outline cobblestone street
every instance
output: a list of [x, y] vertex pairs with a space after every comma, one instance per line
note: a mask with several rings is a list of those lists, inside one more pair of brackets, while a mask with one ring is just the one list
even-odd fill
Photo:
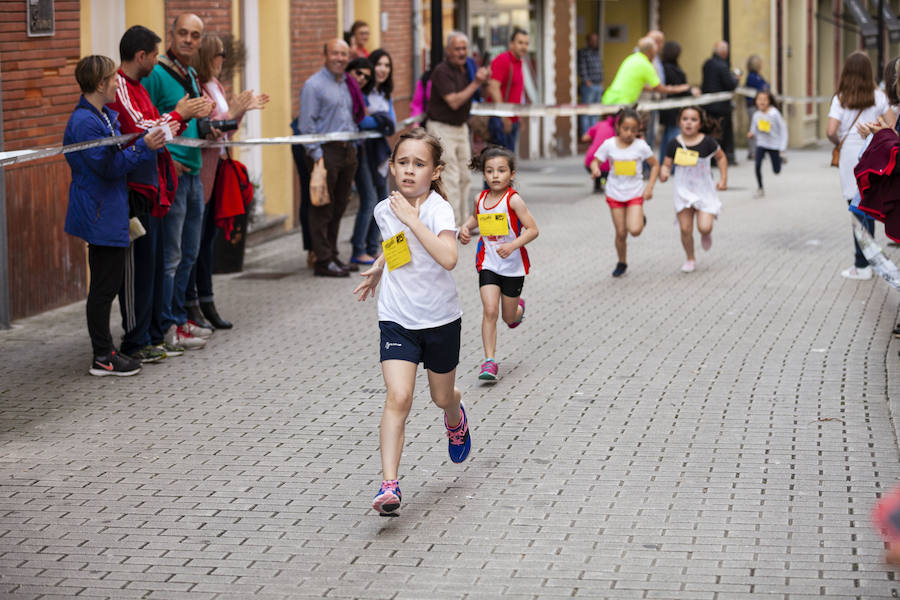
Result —
[[[891, 340], [900, 295], [879, 279], [855, 283], [838, 274], [853, 263], [850, 221], [827, 149], [788, 152], [789, 162], [777, 178], [766, 168], [767, 197], [755, 201], [751, 162], [732, 169], [710, 252], [699, 250], [696, 273], [680, 273], [683, 256], [672, 208], [672, 183], [657, 185], [643, 236], [629, 239], [628, 274], [614, 280], [613, 230], [604, 198], [594, 194], [580, 158], [522, 164], [517, 184], [542, 233], [529, 249], [534, 267], [523, 286], [529, 314], [521, 328], [499, 330], [500, 381], [490, 386], [475, 379], [481, 359], [481, 310], [472, 244], [462, 247], [455, 274], [463, 307], [463, 344], [457, 380], [471, 420], [473, 451], [465, 464], [450, 463], [440, 411], [431, 404], [421, 369], [401, 467], [402, 516], [379, 519], [370, 506], [381, 479], [377, 431], [386, 392], [378, 362], [376, 302], [356, 303], [353, 280], [313, 278], [296, 234], [249, 249], [244, 273], [215, 278], [216, 303], [235, 329], [215, 333], [206, 349], [145, 367], [136, 378], [89, 377], [90, 349], [82, 302], [17, 322], [0, 339], [0, 597], [17, 599], [88, 598], [132, 599], [442, 598], [644, 598], [714, 600], [745, 598], [893, 598], [900, 588], [868, 516], [875, 500], [900, 480], [900, 464], [888, 399], [900, 400], [900, 344]], [[349, 239], [353, 222], [346, 218], [340, 234]]]

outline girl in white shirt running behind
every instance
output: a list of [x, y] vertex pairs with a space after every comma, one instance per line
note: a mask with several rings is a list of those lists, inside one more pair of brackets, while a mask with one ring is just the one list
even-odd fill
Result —
[[760, 90], [755, 97], [756, 110], [753, 115], [748, 138], [756, 138], [755, 165], [755, 173], [758, 184], [758, 190], [754, 195], [755, 199], [764, 196], [761, 167], [767, 153], [771, 159], [773, 171], [776, 175], [780, 173], [782, 162], [781, 153], [787, 148], [788, 134], [787, 127], [777, 106], [774, 95], [768, 90]]
[[483, 306], [482, 337], [485, 356], [478, 378], [485, 381], [496, 381], [498, 377], [498, 365], [495, 360], [497, 336], [498, 304], [504, 321], [511, 328], [516, 328], [524, 318], [525, 301], [520, 297], [525, 277], [530, 268], [529, 257], [524, 247], [538, 236], [537, 225], [521, 197], [510, 185], [515, 175], [515, 155], [504, 147], [489, 146], [470, 162], [470, 169], [481, 171], [489, 189], [482, 191], [475, 204], [474, 214], [461, 226], [459, 237], [461, 244], [468, 244], [472, 239], [470, 230], [478, 226], [481, 234], [476, 251], [476, 268], [479, 273], [480, 294]]
[[[649, 145], [642, 139], [637, 138], [640, 128], [640, 118], [636, 111], [626, 107], [617, 114], [615, 123], [616, 135], [603, 142], [597, 150], [590, 166], [592, 178], [601, 177], [600, 165], [609, 159], [610, 169], [606, 187], [606, 196], [615, 230], [615, 246], [619, 261], [612, 273], [612, 277], [621, 277], [627, 269], [626, 250], [627, 235], [640, 236], [646, 222], [642, 207], [643, 202], [652, 199], [653, 190], [659, 171], [659, 163]], [[651, 167], [649, 181], [644, 186], [642, 165], [645, 160]]]
[[383, 240], [383, 252], [370, 269], [360, 274], [364, 279], [354, 290], [360, 302], [373, 294], [378, 283], [383, 279], [378, 301], [381, 364], [387, 395], [380, 427], [380, 446], [383, 477], [381, 486], [373, 501], [373, 507], [381, 516], [396, 516], [401, 502], [398, 473], [404, 440], [405, 423], [411, 408], [418, 363], [422, 362], [427, 372], [432, 401], [443, 410], [451, 460], [457, 464], [467, 458], [471, 446], [467, 419], [460, 392], [454, 385], [460, 346], [461, 312], [455, 283], [450, 272], [456, 265], [458, 255], [456, 222], [451, 205], [446, 201], [440, 178], [443, 165], [441, 142], [421, 128], [400, 136], [390, 159], [390, 168], [399, 189], [375, 206], [374, 215]]

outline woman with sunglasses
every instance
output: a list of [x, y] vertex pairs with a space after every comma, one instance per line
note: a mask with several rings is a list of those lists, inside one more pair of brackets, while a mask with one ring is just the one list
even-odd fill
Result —
[[[212, 283], [214, 252], [214, 242], [217, 232], [214, 216], [216, 202], [210, 202], [213, 192], [215, 177], [220, 157], [227, 156], [224, 148], [203, 148], [200, 176], [205, 196], [205, 203], [199, 252], [191, 273], [186, 294], [185, 307], [189, 320], [197, 326], [208, 330], [210, 335], [212, 329], [230, 329], [234, 325], [219, 315], [214, 302]], [[240, 68], [244, 55], [242, 47], [230, 37], [210, 32], [203, 37], [196, 59], [196, 67], [204, 95], [216, 104], [209, 120], [240, 120], [247, 111], [261, 108], [270, 100], [267, 95], [248, 90], [233, 96], [230, 103], [226, 98], [225, 90], [218, 78], [230, 79], [235, 68]], [[230, 137], [231, 133], [226, 131], [225, 136]]]
[[[372, 265], [380, 251], [380, 233], [374, 219], [374, 206], [388, 195], [387, 184], [388, 160], [392, 150], [384, 137], [364, 141], [356, 176], [356, 185], [360, 195], [360, 207], [357, 214], [351, 241], [353, 248], [351, 263]], [[367, 115], [359, 125], [359, 129], [377, 131], [386, 136], [393, 135], [396, 128], [396, 117], [391, 97], [393, 86], [391, 57], [384, 49], [377, 49], [371, 53], [368, 60], [372, 66], [373, 76], [364, 84], [360, 82], [367, 106]]]

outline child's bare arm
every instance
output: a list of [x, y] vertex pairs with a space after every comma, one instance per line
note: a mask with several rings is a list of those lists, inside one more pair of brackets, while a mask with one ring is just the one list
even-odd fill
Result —
[[674, 160], [670, 157], [666, 156], [663, 163], [659, 173], [659, 181], [666, 182], [671, 174], [671, 168]]
[[727, 169], [728, 167], [727, 158], [724, 152], [721, 148], [718, 148], [715, 155], [716, 163], [720, 172], [720, 179], [716, 186], [718, 190], [722, 191], [727, 189]]

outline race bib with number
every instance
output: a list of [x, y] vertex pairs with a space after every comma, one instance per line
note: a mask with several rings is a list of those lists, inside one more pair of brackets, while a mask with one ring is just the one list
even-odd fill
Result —
[[678, 147], [676, 150], [674, 161], [675, 165], [682, 166], [696, 166], [699, 158], [699, 152]]
[[505, 236], [510, 233], [507, 215], [503, 213], [489, 213], [487, 214], [478, 214], [478, 222], [481, 236]]
[[395, 269], [403, 266], [411, 261], [411, 256], [405, 232], [401, 232], [382, 242], [383, 251], [389, 271], [393, 271]]
[[613, 165], [615, 175], [626, 176], [634, 176], [637, 172], [636, 166], [638, 162], [633, 160], [629, 161], [620, 161], [616, 160]]
[[757, 125], [759, 131], [767, 133], [771, 131], [771, 125], [769, 121], [764, 119], [759, 119]]

